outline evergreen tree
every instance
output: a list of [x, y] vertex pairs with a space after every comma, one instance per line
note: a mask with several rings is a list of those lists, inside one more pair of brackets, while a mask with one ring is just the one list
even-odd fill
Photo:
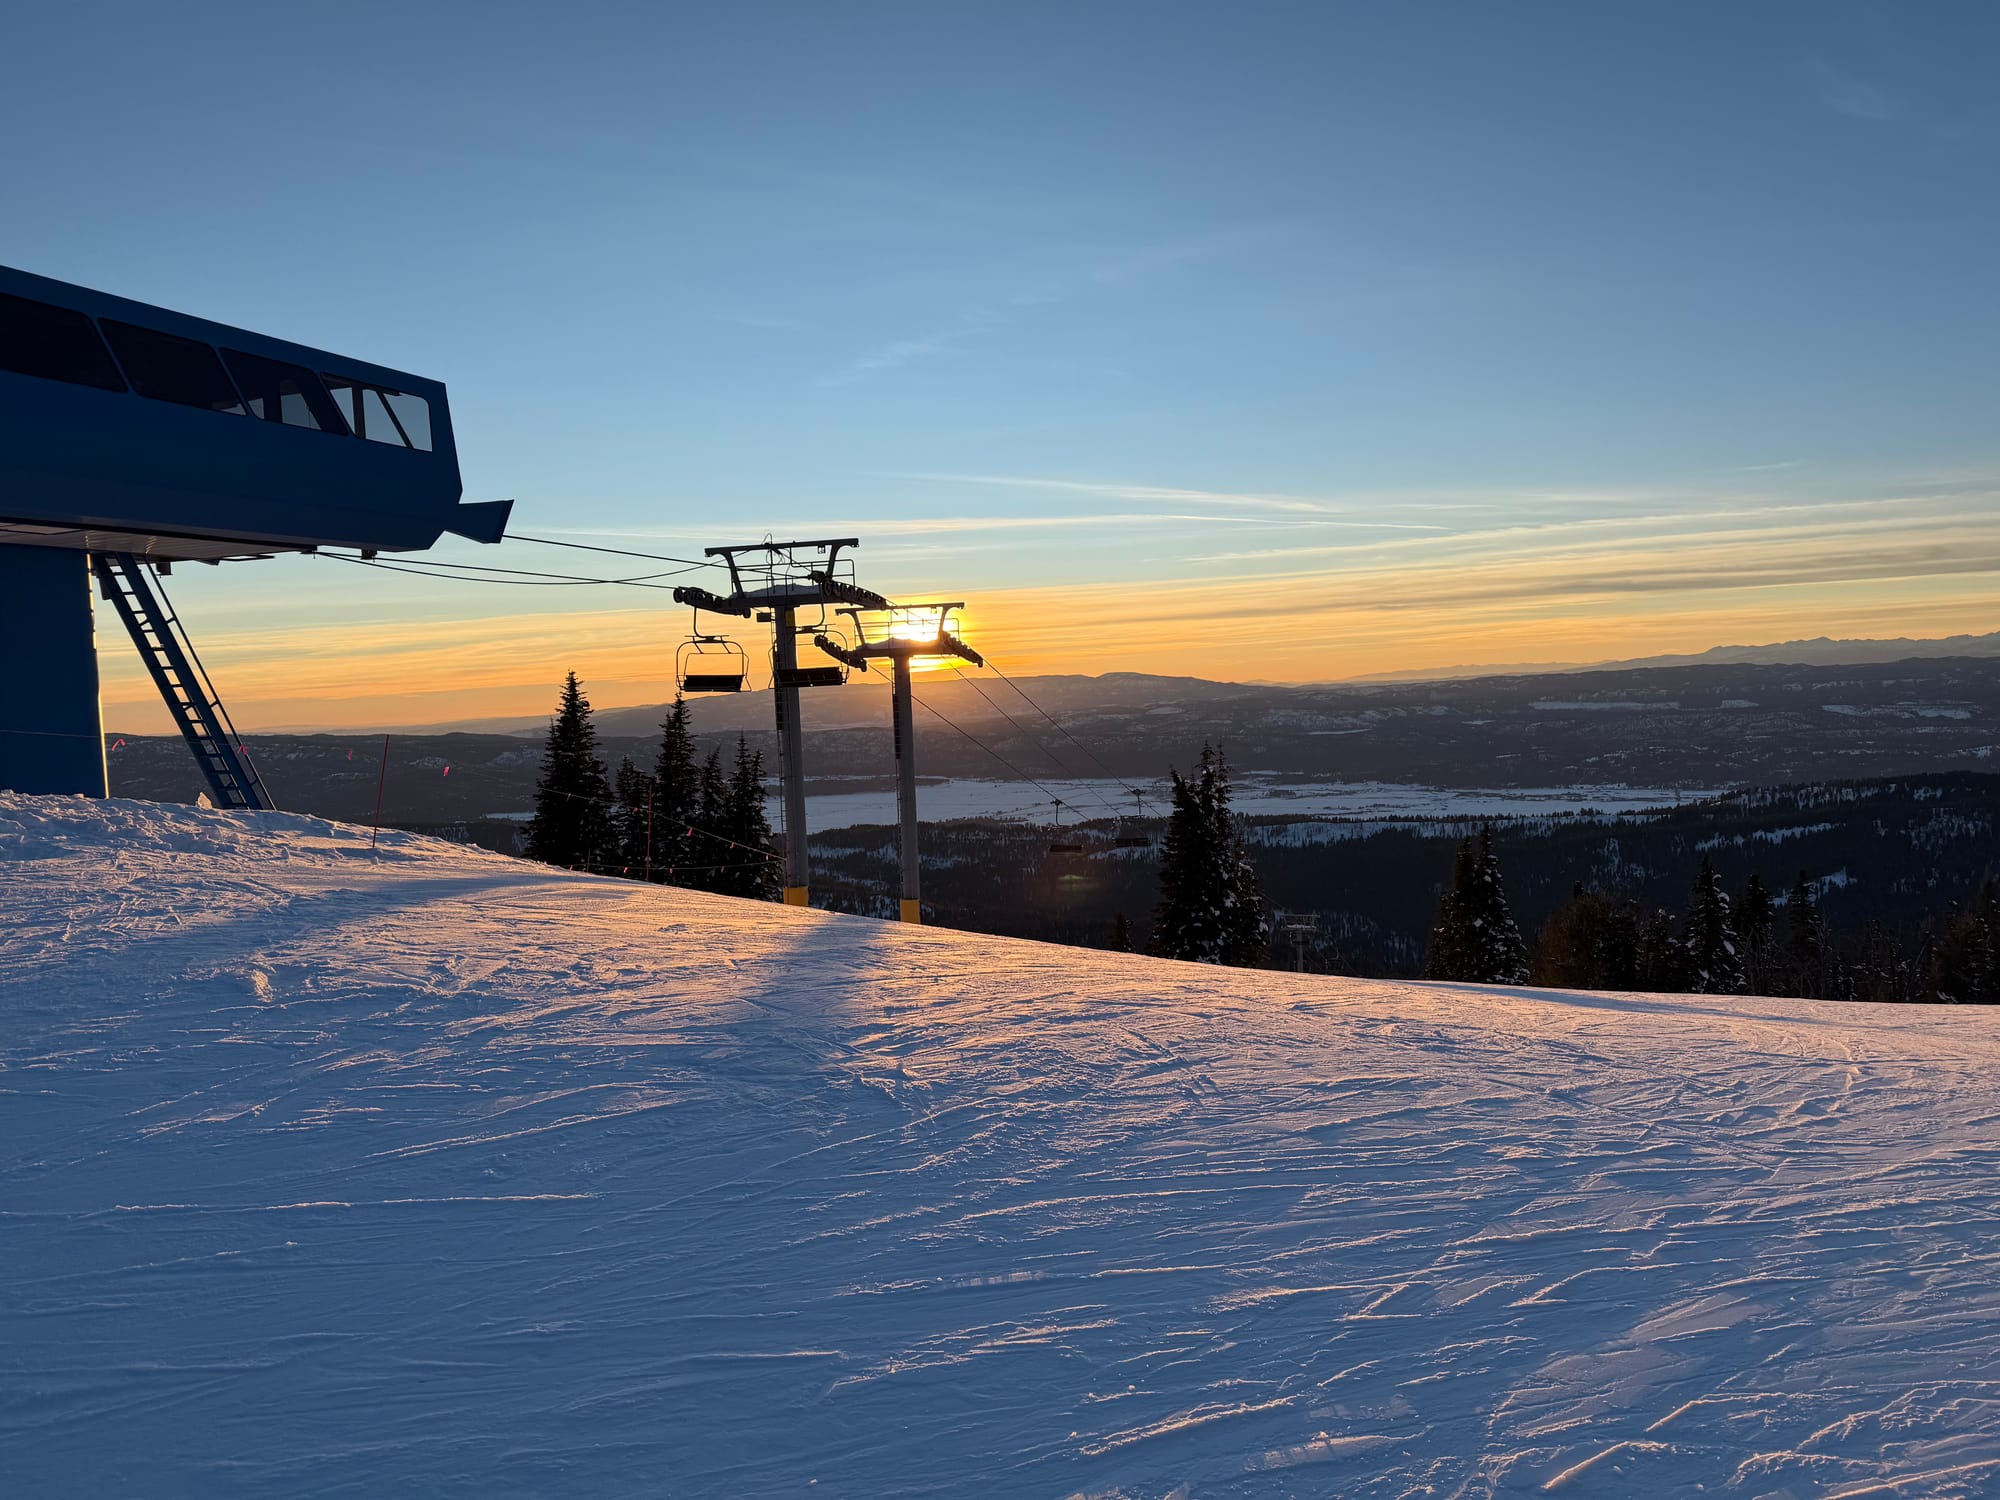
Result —
[[1667, 910], [1655, 907], [1640, 912], [1637, 922], [1637, 989], [1658, 993], [1678, 993], [1688, 989], [1686, 950], [1676, 934], [1674, 918]]
[[1156, 948], [1164, 957], [1251, 968], [1265, 960], [1267, 931], [1261, 892], [1230, 805], [1232, 789], [1223, 755], [1205, 743], [1195, 773], [1190, 779], [1172, 769], [1172, 806], [1162, 850], [1159, 903], [1155, 920]]
[[652, 865], [655, 880], [684, 885], [693, 884], [693, 877], [685, 874], [686, 866], [715, 862], [702, 857], [703, 845], [710, 842], [691, 835], [691, 825], [698, 821], [700, 781], [687, 703], [679, 693], [661, 726], [661, 739], [654, 766], [654, 845]]
[[1823, 922], [1815, 904], [1812, 885], [1802, 869], [1786, 901], [1784, 976], [1783, 992], [1788, 995], [1807, 998], [1831, 998], [1826, 981], [1826, 946]]
[[1880, 919], [1871, 917], [1864, 922], [1855, 942], [1854, 957], [1840, 998], [1881, 1003], [1906, 1003], [1918, 997], [1921, 981], [1919, 967], [1912, 962], [1897, 931]]
[[1938, 999], [1956, 1003], [2000, 1004], [2000, 881], [1989, 875], [1971, 900], [1962, 909], [1949, 914], [1941, 926], [1931, 956], [1929, 987]]
[[1570, 989], [1631, 990], [1640, 988], [1639, 945], [1640, 915], [1636, 904], [1628, 897], [1586, 890], [1580, 883], [1574, 887], [1570, 900], [1553, 912], [1536, 939], [1529, 971], [1533, 984]]
[[737, 846], [718, 845], [722, 862], [734, 868], [716, 872], [720, 877], [713, 888], [724, 893], [749, 899], [776, 901], [782, 897], [781, 874], [767, 813], [761, 753], [751, 750], [746, 737], [739, 735], [733, 770], [728, 784], [724, 819], [720, 831]]
[[1123, 912], [1117, 912], [1114, 917], [1110, 928], [1108, 946], [1111, 951], [1132, 953], [1134, 947], [1130, 922]]
[[1704, 856], [1695, 881], [1685, 922], [1683, 945], [1686, 955], [1688, 992], [1710, 994], [1744, 994], [1745, 978], [1737, 934], [1732, 922], [1729, 899], [1708, 857]]
[[1756, 994], [1774, 994], [1783, 984], [1774, 940], [1776, 903], [1772, 893], [1757, 874], [1752, 872], [1734, 906], [1731, 918], [1740, 942], [1747, 991]]
[[734, 862], [735, 851], [726, 843], [730, 801], [728, 781], [722, 769], [719, 750], [712, 750], [701, 768], [693, 820], [695, 832], [692, 841], [694, 860], [684, 883], [701, 890], [723, 891], [732, 872], [714, 867]]
[[590, 705], [573, 671], [567, 674], [557, 712], [552, 718], [536, 790], [535, 813], [525, 832], [528, 857], [564, 867], [585, 868], [606, 863], [616, 852], [616, 836], [611, 815], [612, 793], [597, 751], [596, 733]]
[[1455, 852], [1451, 877], [1441, 896], [1426, 952], [1424, 978], [1440, 980], [1458, 980], [1464, 977], [1471, 965], [1461, 893], [1471, 887], [1476, 856], [1472, 839], [1461, 840]]
[[651, 780], [636, 767], [629, 757], [623, 757], [614, 782], [617, 805], [615, 813], [619, 873], [633, 879], [646, 879], [653, 810], [649, 805]]
[[1528, 950], [1508, 905], [1491, 825], [1484, 825], [1477, 840], [1462, 840], [1455, 857], [1452, 888], [1442, 900], [1425, 971], [1428, 977], [1478, 983], [1521, 984], [1529, 979]]
[[1483, 826], [1479, 837], [1474, 884], [1461, 909], [1469, 911], [1468, 940], [1477, 982], [1501, 984], [1525, 984], [1529, 974], [1527, 948], [1508, 903], [1491, 824]]

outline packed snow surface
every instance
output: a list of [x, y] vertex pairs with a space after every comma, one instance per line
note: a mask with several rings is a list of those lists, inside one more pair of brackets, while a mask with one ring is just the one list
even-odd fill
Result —
[[745, 1495], [1960, 1496], [2000, 1493], [2000, 1110], [1990, 1015], [1757, 1000], [1563, 994], [1239, 973], [734, 902], [555, 872], [458, 847], [283, 816], [0, 795], [0, 1494], [11, 1496]]

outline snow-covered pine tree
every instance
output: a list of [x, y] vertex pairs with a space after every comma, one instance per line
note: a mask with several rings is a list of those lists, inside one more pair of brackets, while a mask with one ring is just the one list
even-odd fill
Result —
[[702, 890], [723, 891], [731, 871], [714, 868], [733, 862], [735, 852], [726, 841], [730, 802], [728, 780], [722, 769], [720, 750], [711, 750], [701, 768], [692, 823], [696, 831], [693, 838], [694, 860], [685, 883]]
[[767, 817], [761, 753], [750, 749], [746, 737], [740, 735], [728, 788], [726, 818], [722, 832], [738, 846], [725, 849], [724, 861], [735, 868], [716, 872], [723, 877], [714, 888], [729, 894], [750, 899], [778, 901], [782, 893], [780, 866], [775, 854], [773, 832]]
[[598, 752], [591, 707], [573, 670], [567, 674], [556, 714], [552, 717], [536, 791], [535, 815], [525, 831], [528, 857], [561, 866], [582, 868], [607, 863], [617, 852], [612, 812], [612, 793]]
[[1465, 934], [1474, 982], [1500, 984], [1526, 984], [1529, 972], [1527, 948], [1507, 900], [1491, 824], [1483, 825], [1479, 836], [1471, 890], [1461, 899], [1460, 908], [1465, 917]]
[[1714, 994], [1744, 994], [1746, 983], [1738, 937], [1731, 919], [1730, 901], [1709, 858], [1704, 855], [1694, 883], [1684, 927], [1683, 942], [1687, 965], [1686, 986], [1689, 993]]
[[1529, 975], [1528, 950], [1507, 901], [1491, 825], [1483, 825], [1477, 840], [1463, 839], [1455, 854], [1451, 887], [1441, 899], [1426, 960], [1425, 977], [1466, 982], [1514, 984], [1527, 982]]
[[1740, 941], [1747, 992], [1757, 994], [1775, 994], [1782, 984], [1774, 941], [1776, 902], [1773, 894], [1757, 874], [1751, 873], [1732, 910], [1732, 921]]
[[1228, 905], [1225, 920], [1226, 944], [1222, 963], [1238, 967], [1261, 967], [1268, 961], [1270, 932], [1261, 886], [1247, 852], [1241, 822], [1232, 809], [1233, 789], [1225, 757], [1218, 749], [1209, 768], [1206, 796], [1219, 842], [1224, 851]]
[[1155, 919], [1155, 945], [1162, 957], [1253, 968], [1266, 959], [1267, 931], [1260, 888], [1231, 808], [1231, 787], [1225, 757], [1206, 743], [1192, 779], [1172, 770], [1172, 807], [1163, 844], [1160, 872], [1160, 900]]
[[1569, 900], [1549, 916], [1532, 948], [1529, 979], [1537, 985], [1568, 989], [1629, 990], [1639, 988], [1639, 937], [1642, 913], [1631, 897], [1590, 890], [1577, 883]]
[[629, 757], [623, 757], [613, 782], [617, 806], [614, 810], [618, 873], [635, 880], [645, 880], [648, 860], [651, 780]]
[[1462, 839], [1455, 852], [1450, 880], [1442, 892], [1426, 952], [1424, 978], [1454, 981], [1469, 979], [1470, 961], [1462, 894], [1472, 885], [1476, 854], [1472, 839]]
[[1990, 876], [1964, 908], [1949, 914], [1943, 923], [1933, 950], [1930, 988], [1939, 1000], [1956, 1003], [2000, 1004], [2000, 881]]
[[1812, 884], [1802, 869], [1786, 901], [1786, 920], [1784, 994], [1807, 998], [1829, 998], [1826, 985], [1826, 947], [1823, 921], [1816, 907]]
[[661, 738], [654, 766], [654, 846], [652, 866], [655, 880], [684, 885], [693, 884], [693, 877], [684, 873], [688, 866], [715, 862], [701, 857], [703, 840], [690, 837], [689, 828], [697, 819], [700, 791], [700, 779], [686, 701], [679, 693], [661, 725]]

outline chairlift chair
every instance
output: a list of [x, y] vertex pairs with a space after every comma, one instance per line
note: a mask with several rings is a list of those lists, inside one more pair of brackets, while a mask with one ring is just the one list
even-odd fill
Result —
[[724, 636], [695, 634], [681, 644], [676, 654], [676, 673], [680, 689], [684, 694], [737, 693], [743, 690], [748, 670], [747, 656], [741, 646]]
[[[781, 668], [776, 663], [774, 654], [773, 667], [773, 687], [807, 688], [836, 687], [844, 685], [848, 681], [849, 668], [844, 662], [838, 661]], [[812, 625], [793, 625], [797, 636], [814, 640], [816, 645], [821, 638], [832, 639], [840, 633], [829, 636], [824, 606], [821, 606], [819, 623]]]
[[1059, 799], [1055, 799], [1051, 841], [1047, 848], [1047, 853], [1053, 856], [1080, 856], [1086, 851], [1081, 843], [1064, 839], [1062, 826], [1060, 821], [1064, 803]]
[[[1118, 821], [1116, 833], [1113, 842], [1114, 849], [1151, 848], [1150, 837], [1142, 833], [1127, 833], [1125, 829], [1125, 821], [1122, 816]], [[1131, 793], [1135, 803], [1134, 820], [1143, 819], [1144, 811], [1143, 794], [1134, 788]]]

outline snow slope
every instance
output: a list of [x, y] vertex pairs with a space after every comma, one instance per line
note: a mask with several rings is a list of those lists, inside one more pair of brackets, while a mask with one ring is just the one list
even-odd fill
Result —
[[1964, 1496], [2000, 1493], [2000, 1119], [1990, 1015], [1765, 1001], [1545, 994], [1236, 973], [744, 904], [565, 874], [397, 834], [372, 857], [364, 833], [297, 817], [0, 796], [0, 1494], [197, 1496], [929, 1494]]

